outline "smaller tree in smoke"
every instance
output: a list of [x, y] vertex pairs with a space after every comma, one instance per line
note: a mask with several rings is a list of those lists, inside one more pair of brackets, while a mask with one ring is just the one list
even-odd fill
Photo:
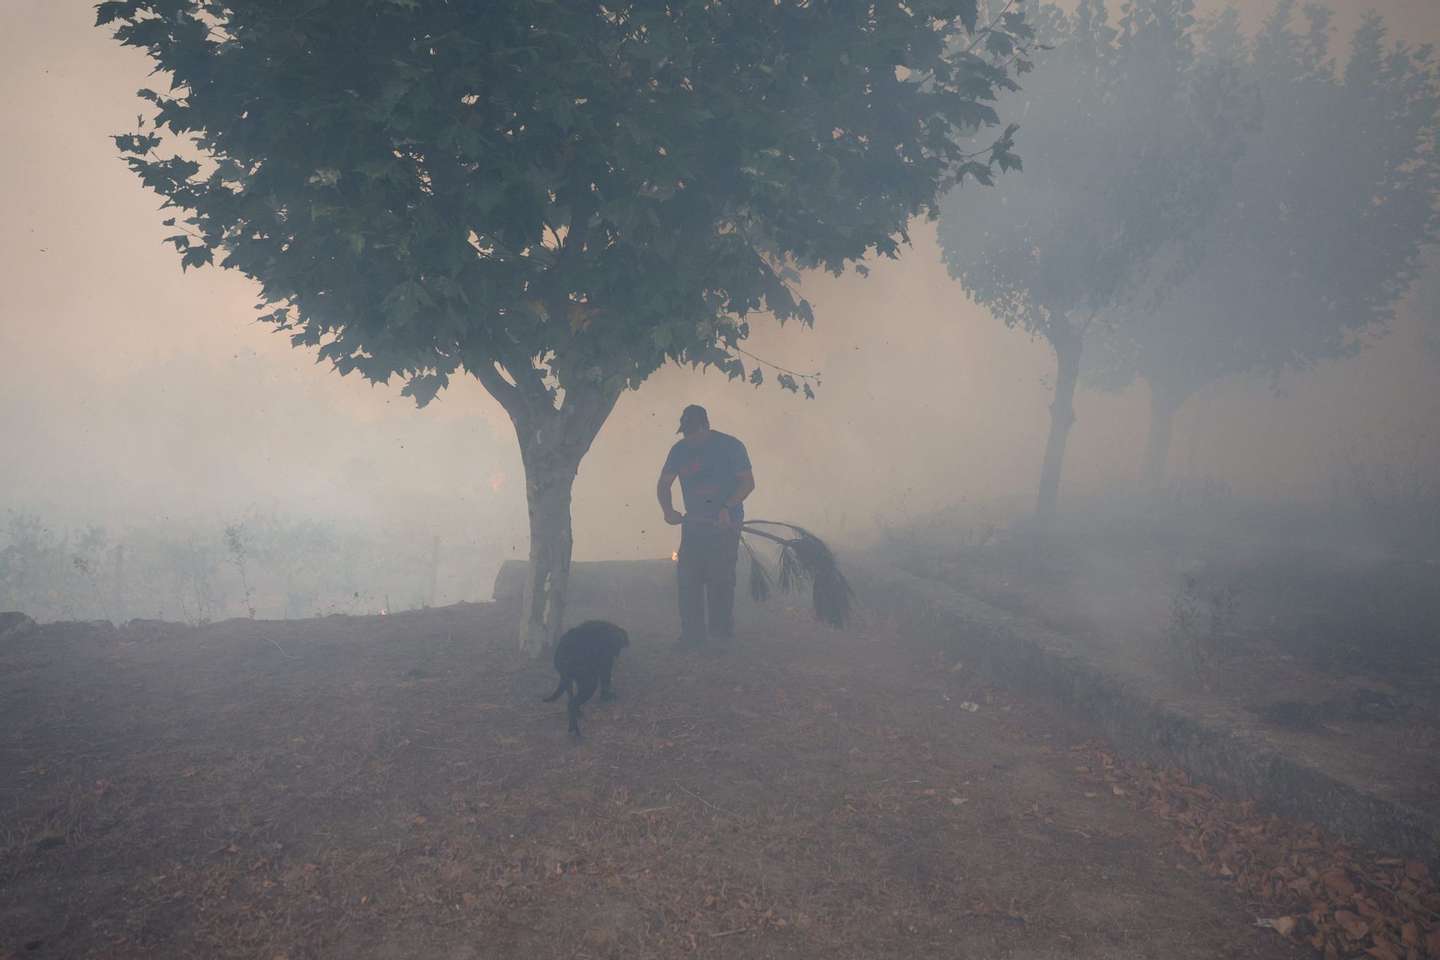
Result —
[[1086, 341], [1098, 327], [1113, 323], [1126, 299], [1178, 256], [1186, 240], [1211, 214], [1232, 162], [1243, 117], [1233, 70], [1196, 57], [1191, 0], [1134, 0], [1117, 28], [1110, 26], [1103, 0], [1082, 0], [1072, 17], [1048, 5], [1029, 12], [1040, 40], [1055, 48], [1041, 57], [1023, 92], [1010, 97], [1020, 105], [1026, 170], [988, 191], [957, 191], [946, 204], [939, 229], [944, 259], [969, 296], [1006, 324], [1045, 338], [1056, 352], [1057, 373], [1036, 512], [1043, 521], [1055, 512], [1066, 443], [1075, 418], [1073, 402]]
[[1425, 280], [1414, 293], [1413, 308], [1419, 319], [1422, 329], [1422, 341], [1428, 357], [1440, 364], [1440, 269], [1431, 268]]
[[1252, 42], [1240, 35], [1233, 14], [1221, 19], [1208, 34], [1208, 56], [1239, 64], [1260, 111], [1215, 217], [1196, 235], [1178, 282], [1167, 282], [1136, 301], [1096, 354], [1099, 383], [1113, 388], [1143, 377], [1150, 388], [1151, 420], [1143, 473], [1152, 491], [1163, 484], [1174, 415], [1185, 400], [1210, 383], [1255, 372], [1276, 374], [1353, 354], [1385, 329], [1440, 231], [1440, 150], [1440, 75], [1428, 51], [1399, 43], [1386, 50], [1384, 25], [1378, 16], [1368, 16], [1354, 35], [1343, 71], [1330, 56], [1330, 12], [1320, 6], [1307, 6], [1304, 32], [1294, 30], [1293, 4], [1284, 1]]
[[[325, 0], [224, 4], [200, 0], [109, 0], [98, 5], [99, 24], [116, 23], [120, 42], [146, 50], [173, 88], [140, 94], [153, 105], [153, 126], [116, 139], [138, 176], [183, 215], [173, 241], [187, 267], [218, 262], [260, 281], [265, 318], [339, 369], [379, 381], [401, 375], [407, 394], [423, 405], [461, 369], [476, 376], [509, 414], [520, 442], [530, 519], [530, 557], [521, 642], [535, 649], [554, 641], [561, 627], [571, 551], [570, 496], [579, 464], [620, 396], [668, 361], [718, 367], [734, 378], [748, 374], [736, 352], [756, 312], [812, 323], [811, 307], [787, 285], [786, 264], [838, 271], [871, 253], [895, 256], [911, 218], [932, 212], [940, 192], [958, 179], [1014, 164], [1008, 133], [976, 154], [958, 140], [999, 120], [992, 104], [1027, 33], [1022, 20], [1009, 14], [981, 28], [975, 0], [556, 3], [521, 0]], [[196, 149], [159, 157], [167, 135], [187, 138]]]

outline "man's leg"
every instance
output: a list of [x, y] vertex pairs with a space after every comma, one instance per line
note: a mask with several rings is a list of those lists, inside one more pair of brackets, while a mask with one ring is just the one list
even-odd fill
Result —
[[706, 569], [704, 544], [700, 537], [690, 530], [682, 528], [682, 538], [678, 553], [677, 574], [678, 602], [681, 625], [681, 642], [688, 644], [700, 644], [705, 638], [704, 586]]
[[734, 637], [734, 608], [739, 542], [739, 530], [723, 529], [717, 530], [707, 552], [709, 561], [707, 582], [709, 629], [709, 636], [729, 639]]

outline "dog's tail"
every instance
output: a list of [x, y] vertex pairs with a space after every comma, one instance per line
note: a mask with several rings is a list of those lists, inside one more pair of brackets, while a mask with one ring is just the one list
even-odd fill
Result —
[[559, 684], [553, 693], [546, 697], [542, 698], [542, 702], [552, 702], [556, 700], [566, 691], [570, 684], [569, 678], [562, 678]]

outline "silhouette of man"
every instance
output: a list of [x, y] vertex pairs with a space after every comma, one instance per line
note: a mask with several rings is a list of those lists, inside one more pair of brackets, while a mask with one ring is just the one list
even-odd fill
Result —
[[[683, 527], [678, 555], [677, 578], [682, 645], [698, 646], [710, 638], [725, 640], [734, 637], [733, 611], [740, 530], [744, 515], [743, 501], [755, 488], [752, 467], [744, 444], [733, 436], [711, 429], [705, 408], [691, 404], [682, 411], [679, 428], [682, 438], [674, 444], [665, 462], [657, 486], [657, 497], [667, 523]], [[672, 486], [678, 476], [681, 486], [686, 514], [679, 513], [672, 505]]]

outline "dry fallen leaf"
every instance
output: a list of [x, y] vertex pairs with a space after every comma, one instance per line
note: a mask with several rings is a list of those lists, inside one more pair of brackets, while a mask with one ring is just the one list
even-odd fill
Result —
[[1275, 918], [1268, 918], [1257, 920], [1256, 925], [1262, 927], [1272, 929], [1283, 936], [1288, 937], [1296, 930], [1297, 920], [1294, 916], [1282, 916]]
[[1352, 897], [1356, 892], [1354, 884], [1349, 880], [1344, 868], [1335, 868], [1323, 874], [1322, 879], [1327, 888], [1337, 897], [1346, 898]]
[[1372, 921], [1377, 920], [1382, 922], [1388, 918], [1384, 911], [1372, 899], [1358, 894], [1353, 900], [1356, 908], [1361, 915]]
[[1355, 940], [1360, 940], [1367, 936], [1370, 930], [1369, 924], [1362, 918], [1356, 914], [1347, 910], [1337, 910], [1334, 916], [1335, 920], [1349, 937]]
[[1398, 947], [1386, 940], [1379, 940], [1365, 952], [1378, 960], [1403, 960], [1403, 955]]

